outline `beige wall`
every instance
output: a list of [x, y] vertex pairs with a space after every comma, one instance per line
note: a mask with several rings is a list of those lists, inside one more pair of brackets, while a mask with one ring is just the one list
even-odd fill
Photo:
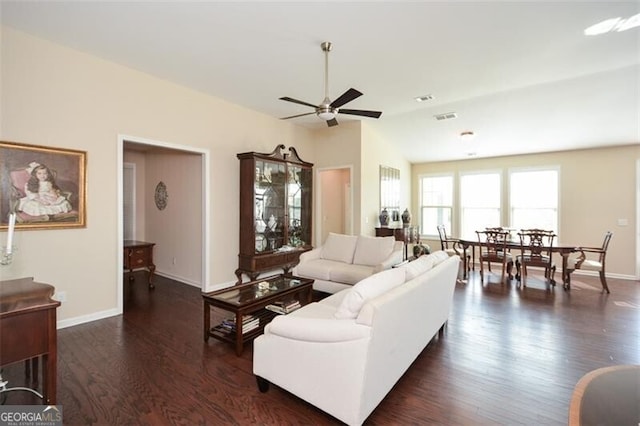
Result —
[[381, 165], [395, 168], [400, 170], [401, 191], [400, 204], [400, 215], [406, 208], [410, 208], [411, 190], [411, 164], [394, 149], [392, 145], [381, 137], [367, 124], [363, 122], [362, 143], [362, 192], [361, 197], [362, 211], [361, 224], [362, 234], [369, 235], [375, 235], [375, 227], [379, 226], [380, 198], [379, 170]]
[[[638, 253], [636, 249], [637, 228], [636, 217], [636, 163], [640, 156], [640, 143], [621, 147], [516, 156], [449, 162], [414, 164], [412, 169], [413, 187], [413, 210], [418, 213], [419, 201], [419, 176], [423, 174], [453, 172], [457, 175], [461, 172], [485, 170], [501, 170], [505, 182], [510, 168], [519, 168], [549, 166], [558, 166], [560, 171], [559, 242], [588, 246], [600, 246], [606, 231], [611, 230], [614, 234], [607, 256], [607, 272], [614, 276], [629, 277], [635, 276]], [[454, 210], [452, 235], [455, 236], [459, 227], [459, 218]], [[618, 225], [618, 219], [626, 219], [629, 225], [623, 226]], [[432, 249], [439, 248], [439, 242], [430, 241]], [[503, 210], [507, 211], [508, 201], [506, 198], [503, 202]], [[431, 234], [436, 234], [434, 223]], [[505, 212], [504, 219], [508, 221]]]
[[[357, 235], [361, 233], [360, 221], [361, 211], [359, 202], [361, 195], [361, 127], [360, 122], [345, 122], [336, 127], [317, 130], [314, 133], [316, 147], [314, 165], [316, 173], [314, 177], [316, 183], [315, 192], [318, 193], [319, 172], [323, 169], [341, 167], [352, 167], [351, 181], [353, 193], [353, 209], [354, 225], [353, 234]], [[314, 239], [315, 245], [322, 245], [322, 236], [315, 235]], [[318, 206], [314, 205], [314, 221], [321, 213], [316, 210]], [[317, 234], [318, 227], [315, 223], [315, 229]]]
[[50, 283], [66, 293], [68, 299], [58, 310], [59, 319], [80, 322], [115, 314], [118, 310], [117, 293], [121, 273], [119, 269], [117, 181], [118, 135], [127, 135], [184, 146], [210, 150], [210, 173], [207, 178], [211, 184], [210, 217], [211, 223], [210, 284], [227, 283], [235, 280], [233, 272], [237, 264], [238, 242], [238, 163], [236, 153], [248, 151], [270, 152], [279, 143], [296, 147], [304, 160], [314, 162], [313, 136], [308, 130], [294, 125], [100, 59], [3, 27], [1, 52], [1, 139], [5, 140], [88, 151], [87, 227], [83, 229], [22, 231], [16, 233], [17, 253], [14, 264], [1, 270], [3, 279], [32, 276], [38, 281]]

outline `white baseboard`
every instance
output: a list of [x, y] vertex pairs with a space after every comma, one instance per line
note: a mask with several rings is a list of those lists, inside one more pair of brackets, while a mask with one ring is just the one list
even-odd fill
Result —
[[179, 276], [175, 275], [162, 271], [157, 270], [153, 273], [157, 275], [158, 275], [183, 283], [199, 288], [202, 288], [202, 284], [198, 282]]
[[57, 329], [61, 329], [90, 322], [107, 318], [123, 314], [115, 308], [113, 309], [107, 310], [93, 313], [85, 315], [57, 321]]
[[[189, 285], [202, 289], [202, 284], [191, 280], [186, 279], [182, 277], [170, 274], [163, 271], [158, 271], [156, 270], [155, 274]], [[233, 286], [236, 284], [236, 281], [225, 282], [216, 284], [212, 284], [203, 290], [205, 292], [210, 292]]]

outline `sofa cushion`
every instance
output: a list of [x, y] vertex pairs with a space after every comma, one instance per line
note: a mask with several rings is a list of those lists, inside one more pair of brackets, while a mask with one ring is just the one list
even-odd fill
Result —
[[439, 264], [448, 259], [449, 257], [448, 253], [444, 251], [440, 250], [430, 254], [429, 256], [432, 256], [434, 259], [434, 266]]
[[400, 267], [405, 270], [406, 276], [406, 281], [409, 281], [431, 269], [435, 263], [435, 258], [430, 255], [425, 256], [423, 255], [417, 259], [406, 264]]
[[401, 268], [394, 268], [377, 273], [355, 284], [352, 289], [347, 290], [343, 300], [335, 313], [335, 317], [339, 319], [352, 319], [357, 317], [362, 307], [367, 301], [376, 297], [405, 282], [405, 270]]
[[354, 264], [373, 266], [377, 265], [384, 261], [391, 253], [394, 247], [395, 239], [393, 236], [385, 237], [373, 237], [361, 235], [357, 237], [357, 242], [353, 259]]
[[449, 258], [448, 254], [444, 251], [438, 251], [425, 256], [422, 256], [417, 259], [400, 267], [406, 271], [406, 281], [411, 280], [431, 269], [445, 260]]
[[364, 279], [370, 276], [374, 273], [373, 267], [369, 266], [354, 264], [348, 264], [333, 262], [332, 268], [329, 272], [330, 277], [330, 281], [347, 284], [355, 284]]
[[325, 242], [322, 249], [321, 258], [328, 260], [343, 262], [349, 264], [353, 263], [353, 258], [356, 245], [358, 238], [357, 236], [340, 234], [330, 233]]
[[330, 271], [335, 267], [340, 265], [344, 265], [343, 263], [330, 260], [320, 259], [316, 259], [314, 260], [297, 264], [295, 272], [296, 276], [331, 281]]

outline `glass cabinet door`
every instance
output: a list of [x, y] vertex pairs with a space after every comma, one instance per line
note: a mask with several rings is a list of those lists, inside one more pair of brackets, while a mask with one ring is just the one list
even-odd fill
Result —
[[260, 160], [256, 160], [256, 175], [254, 191], [255, 207], [254, 211], [256, 244], [255, 246], [256, 252], [273, 251], [285, 244], [284, 240], [286, 212], [285, 207], [285, 164], [281, 163]]
[[311, 235], [310, 222], [310, 216], [309, 212], [311, 207], [310, 187], [311, 169], [293, 165], [289, 165], [287, 192], [288, 228], [288, 244], [294, 247], [298, 247], [310, 244]]

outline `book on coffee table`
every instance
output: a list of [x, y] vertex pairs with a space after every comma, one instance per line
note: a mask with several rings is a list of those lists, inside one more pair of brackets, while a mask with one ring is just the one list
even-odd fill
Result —
[[272, 304], [266, 306], [265, 308], [271, 311], [275, 312], [279, 314], [287, 314], [292, 312], [296, 310], [302, 306], [298, 300], [292, 300], [290, 301], [279, 301]]

